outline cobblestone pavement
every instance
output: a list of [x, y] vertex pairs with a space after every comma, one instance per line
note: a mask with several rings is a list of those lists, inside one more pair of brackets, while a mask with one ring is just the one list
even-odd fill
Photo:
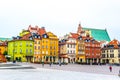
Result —
[[117, 70], [119, 70], [119, 67], [115, 66], [113, 66], [113, 72], [110, 72], [109, 70], [109, 66], [107, 65], [102, 66], [92, 65], [85, 65], [71, 64], [59, 66], [60, 65], [53, 65], [52, 63], [51, 67], [49, 64], [45, 64], [43, 67], [42, 64], [25, 63], [13, 63], [15, 64], [11, 63], [3, 64], [0, 63], [0, 80], [120, 80], [120, 76], [119, 78], [117, 71], [118, 72]]
[[118, 75], [119, 74], [120, 66], [112, 66], [112, 72], [109, 71], [109, 65], [85, 65], [75, 64], [61, 65], [61, 66], [53, 64], [51, 66], [48, 64], [44, 64], [44, 66], [41, 64], [26, 63], [18, 63], [16, 64], [25, 65], [29, 65], [36, 68], [41, 68], [54, 69], [58, 70], [71, 71], [81, 72], [92, 73], [102, 74], [111, 75]]

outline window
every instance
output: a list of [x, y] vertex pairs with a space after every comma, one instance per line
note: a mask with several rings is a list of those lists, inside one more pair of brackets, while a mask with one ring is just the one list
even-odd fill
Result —
[[15, 46], [17, 46], [17, 43], [15, 43]]
[[37, 36], [34, 37], [37, 38]]
[[48, 49], [48, 46], [46, 44], [46, 49]]
[[38, 44], [40, 44], [40, 41], [38, 41]]
[[75, 45], [72, 47], [75, 48]]
[[38, 49], [40, 49], [40, 46], [38, 46]]
[[110, 58], [114, 58], [114, 54], [110, 54]]
[[80, 40], [82, 40], [81, 36], [79, 39]]
[[102, 58], [105, 58], [105, 54], [102, 54]]
[[20, 42], [20, 48], [22, 46], [22, 42]]
[[72, 49], [71, 52], [72, 54]]
[[41, 47], [44, 48], [44, 46]]
[[26, 49], [26, 53], [28, 53], [28, 49]]
[[102, 53], [105, 53], [105, 50], [103, 50]]
[[110, 52], [114, 52], [115, 51], [111, 49]]
[[37, 49], [36, 46], [33, 48]]
[[37, 41], [35, 41], [35, 44], [37, 44]]
[[37, 37], [40, 39], [40, 36]]
[[120, 54], [120, 50], [118, 50], [119, 55]]
[[28, 42], [26, 42], [26, 46], [28, 47]]
[[44, 38], [47, 38], [47, 35], [44, 35]]
[[42, 54], [44, 54], [44, 51], [42, 51]]
[[72, 52], [75, 53], [75, 50]]
[[32, 47], [32, 43], [30, 43], [30, 47]]
[[68, 53], [69, 55], [69, 50], [67, 51]]
[[118, 55], [118, 58], [120, 58], [120, 52]]
[[30, 49], [30, 53], [32, 54], [32, 49]]
[[31, 40], [32, 40], [32, 37], [28, 38]]
[[67, 44], [68, 49], [69, 48], [69, 44]]
[[22, 49], [20, 49], [20, 55], [22, 53]]
[[46, 54], [48, 54], [48, 51], [46, 51]]

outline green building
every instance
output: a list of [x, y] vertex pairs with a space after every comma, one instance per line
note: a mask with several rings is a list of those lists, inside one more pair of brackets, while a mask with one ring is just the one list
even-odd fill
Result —
[[111, 41], [107, 31], [106, 29], [99, 29], [87, 28], [81, 28], [84, 30], [89, 30], [91, 33], [91, 35], [95, 40], [100, 41], [106, 41], [110, 42]]
[[27, 62], [25, 61], [29, 62], [32, 61], [33, 56], [34, 52], [34, 48], [33, 50], [34, 46], [34, 44], [33, 40], [23, 40], [17, 39], [19, 40], [12, 40], [8, 42], [8, 54], [10, 57], [11, 61], [15, 61], [14, 60], [19, 62], [23, 61], [21, 62]]

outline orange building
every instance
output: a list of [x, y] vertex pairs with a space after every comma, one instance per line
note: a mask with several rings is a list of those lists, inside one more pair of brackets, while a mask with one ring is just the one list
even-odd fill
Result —
[[0, 44], [0, 62], [6, 62], [6, 59], [4, 55], [3, 55], [6, 50], [7, 52], [7, 42], [6, 41], [4, 42], [1, 41]]

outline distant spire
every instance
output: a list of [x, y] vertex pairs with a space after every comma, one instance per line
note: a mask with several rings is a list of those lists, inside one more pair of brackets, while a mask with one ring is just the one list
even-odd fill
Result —
[[81, 22], [79, 22], [79, 26], [81, 26]]
[[80, 34], [82, 30], [81, 22], [79, 22], [77, 33], [80, 35]]

